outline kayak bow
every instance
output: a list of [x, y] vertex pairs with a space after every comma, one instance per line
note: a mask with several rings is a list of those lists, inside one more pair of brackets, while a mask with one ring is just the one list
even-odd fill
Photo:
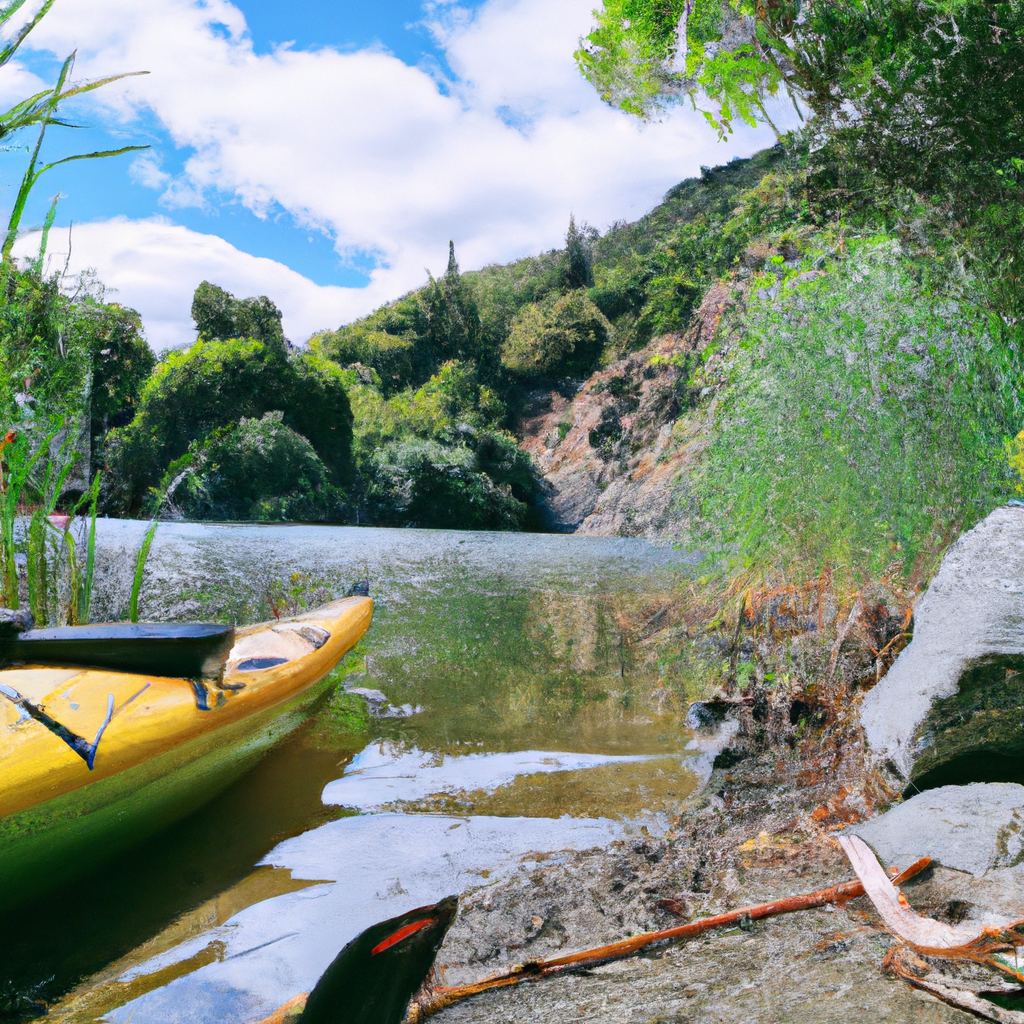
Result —
[[12, 667], [0, 670], [0, 889], [6, 904], [83, 869], [142, 839], [211, 798], [256, 761], [267, 748], [308, 718], [308, 705], [325, 691], [323, 679], [369, 627], [374, 602], [366, 597], [350, 597], [290, 619], [239, 630], [220, 676], [177, 677], [57, 664]]

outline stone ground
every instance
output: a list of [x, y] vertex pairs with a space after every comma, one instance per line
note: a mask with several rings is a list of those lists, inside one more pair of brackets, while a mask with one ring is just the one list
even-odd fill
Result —
[[[699, 806], [683, 814], [676, 834], [582, 854], [555, 856], [540, 868], [468, 894], [438, 959], [443, 985], [464, 984], [523, 961], [592, 947], [641, 932], [674, 927], [684, 920], [655, 905], [665, 897], [681, 898], [690, 919], [819, 889], [855, 877], [837, 843], [835, 823], [821, 826], [807, 810], [821, 796], [812, 788], [754, 787], [744, 802], [730, 794], [723, 772], [717, 771]], [[882, 962], [893, 941], [864, 896], [839, 907], [802, 911], [717, 931], [574, 975], [565, 975], [479, 995], [439, 1012], [437, 1024], [525, 1024], [533, 1021], [606, 1024], [783, 1024], [787, 1022], [952, 1022], [976, 1019], [884, 973]], [[1007, 913], [1013, 906], [1024, 909], [1024, 864], [990, 871], [982, 877], [937, 866], [904, 887], [911, 904], [921, 913], [952, 921]], [[1008, 987], [987, 968], [943, 967], [955, 977], [998, 992]]]

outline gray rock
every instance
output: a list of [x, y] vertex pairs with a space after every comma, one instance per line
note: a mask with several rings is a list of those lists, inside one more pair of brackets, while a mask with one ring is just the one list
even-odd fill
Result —
[[34, 619], [30, 611], [26, 609], [14, 610], [6, 608], [0, 608], [0, 639], [12, 639], [22, 632], [33, 629]]
[[935, 702], [955, 694], [964, 671], [988, 656], [1024, 654], [1024, 507], [1003, 505], [962, 536], [949, 548], [931, 585], [914, 606], [914, 638], [889, 671], [863, 701], [860, 717], [871, 756], [906, 779], [911, 777], [917, 752], [917, 733]]
[[963, 786], [945, 786], [921, 793], [875, 818], [846, 830], [862, 837], [886, 864], [905, 868], [921, 857], [928, 856], [945, 867], [967, 872], [978, 877], [995, 868], [1011, 867], [1024, 860], [1024, 786], [1011, 783], [981, 783]]
[[389, 706], [389, 702], [385, 694], [380, 690], [361, 687], [355, 687], [351, 688], [346, 688], [348, 693], [361, 697], [367, 702], [371, 714], [375, 714]]
[[715, 729], [726, 716], [726, 707], [721, 703], [715, 703], [707, 701], [695, 701], [690, 704], [684, 724], [686, 728], [695, 731]]
[[376, 689], [357, 687], [346, 687], [346, 692], [359, 696], [367, 702], [369, 712], [371, 716], [379, 718], [395, 718], [408, 717], [421, 712], [423, 710], [422, 706], [407, 704], [399, 706], [392, 705], [384, 693]]

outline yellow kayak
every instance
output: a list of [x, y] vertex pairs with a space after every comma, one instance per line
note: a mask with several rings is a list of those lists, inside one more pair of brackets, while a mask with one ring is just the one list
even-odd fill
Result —
[[236, 778], [272, 744], [307, 718], [309, 704], [324, 691], [323, 679], [366, 632], [372, 616], [373, 600], [357, 595], [289, 619], [237, 631], [221, 678], [202, 680], [58, 666], [20, 666], [0, 670], [0, 895], [21, 895], [90, 866], [196, 808]]

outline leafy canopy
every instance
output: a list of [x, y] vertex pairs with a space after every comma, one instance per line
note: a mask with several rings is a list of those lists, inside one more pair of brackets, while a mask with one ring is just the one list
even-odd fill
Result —
[[752, 123], [769, 119], [764, 102], [782, 90], [824, 122], [839, 126], [870, 120], [884, 131], [901, 132], [915, 149], [922, 134], [948, 145], [958, 142], [973, 151], [999, 149], [1003, 156], [1020, 155], [1023, 6], [1019, 0], [606, 0], [595, 13], [597, 23], [576, 53], [578, 64], [606, 101], [644, 118], [685, 97], [702, 104], [705, 116], [723, 133], [730, 132], [736, 118]]

